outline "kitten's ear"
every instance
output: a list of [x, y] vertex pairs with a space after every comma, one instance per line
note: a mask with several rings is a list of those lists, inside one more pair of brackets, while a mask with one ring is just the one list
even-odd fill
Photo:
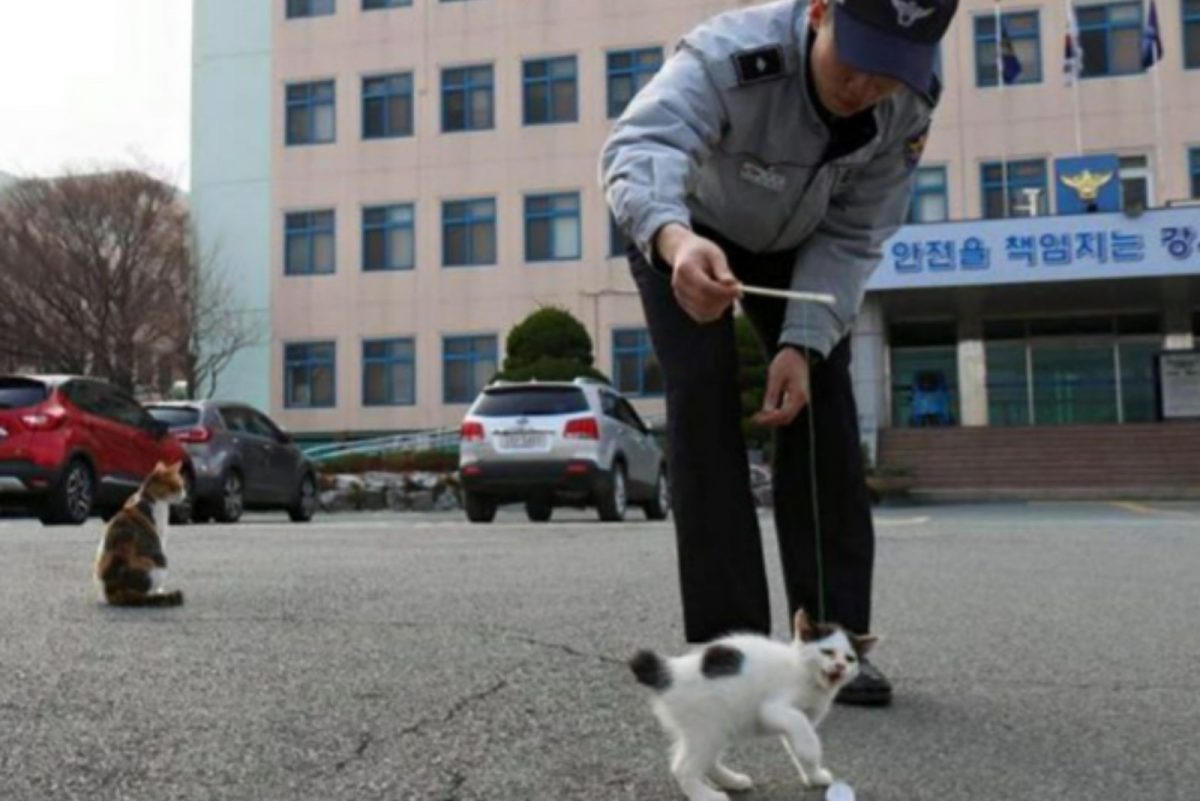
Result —
[[153, 472], [160, 472], [166, 469], [166, 465], [162, 461], [158, 461], [156, 464]]
[[811, 622], [805, 610], [801, 608], [795, 612], [793, 623], [794, 637], [801, 642], [808, 642], [816, 639], [816, 631]]
[[864, 656], [882, 639], [879, 635], [852, 635], [852, 643], [856, 652], [860, 657]]
[[181, 470], [182, 462], [176, 462], [169, 466], [169, 471], [175, 474], [179, 474], [180, 470]]

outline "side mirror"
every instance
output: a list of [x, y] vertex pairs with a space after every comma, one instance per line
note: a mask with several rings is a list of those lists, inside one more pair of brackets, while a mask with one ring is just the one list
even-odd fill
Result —
[[277, 436], [277, 440], [280, 444], [289, 445], [293, 443], [293, 439], [290, 434], [281, 430]]
[[162, 439], [169, 433], [170, 429], [169, 425], [166, 422], [152, 418], [148, 425], [148, 429], [153, 436], [157, 439]]

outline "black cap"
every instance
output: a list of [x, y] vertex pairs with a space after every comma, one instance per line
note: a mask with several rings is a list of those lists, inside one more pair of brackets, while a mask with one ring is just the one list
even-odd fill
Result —
[[837, 54], [841, 61], [861, 71], [889, 76], [901, 81], [919, 93], [927, 93], [932, 85], [937, 46], [948, 28], [958, 7], [958, 0], [829, 0], [835, 14], [834, 29]]

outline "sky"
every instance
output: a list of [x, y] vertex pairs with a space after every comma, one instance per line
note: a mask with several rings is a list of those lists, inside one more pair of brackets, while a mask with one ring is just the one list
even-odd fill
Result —
[[186, 190], [189, 177], [192, 0], [0, 0], [0, 171], [28, 177], [127, 165], [147, 168]]

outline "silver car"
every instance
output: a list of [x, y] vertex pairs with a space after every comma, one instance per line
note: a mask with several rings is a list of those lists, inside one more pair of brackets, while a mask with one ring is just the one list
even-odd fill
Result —
[[287, 434], [264, 414], [245, 404], [216, 401], [153, 402], [145, 407], [152, 417], [168, 425], [172, 434], [183, 443], [189, 453], [195, 472], [192, 519], [197, 522], [217, 521], [228, 523], [237, 521], [245, 509], [283, 509], [294, 522], [306, 522], [313, 517], [318, 504], [316, 470]]
[[629, 505], [641, 505], [648, 519], [665, 519], [671, 506], [665, 457], [652, 434], [629, 401], [606, 384], [585, 378], [569, 382], [496, 382], [486, 387], [469, 409], [461, 426], [460, 473], [467, 516], [473, 522], [491, 522], [500, 503], [524, 502], [530, 521], [549, 521], [554, 506], [596, 506], [602, 521], [623, 520]]

